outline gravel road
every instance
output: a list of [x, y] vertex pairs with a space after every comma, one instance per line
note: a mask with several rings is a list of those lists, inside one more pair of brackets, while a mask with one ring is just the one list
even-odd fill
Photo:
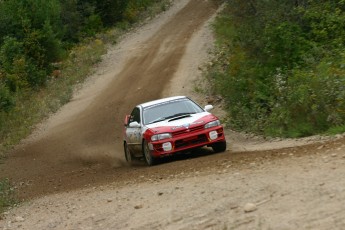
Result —
[[209, 57], [213, 42], [210, 25], [220, 7], [209, 0], [174, 0], [170, 9], [127, 35], [115, 46], [110, 48], [93, 75], [75, 95], [73, 100], [45, 122], [38, 126], [36, 131], [13, 151], [0, 169], [1, 177], [8, 177], [16, 184], [19, 196], [24, 201], [17, 207], [10, 209], [0, 219], [0, 228], [5, 229], [345, 229], [345, 134], [330, 138], [319, 136], [301, 139], [280, 140], [276, 139], [269, 140], [234, 132], [227, 128], [228, 151], [216, 155], [206, 148], [188, 155], [166, 159], [157, 166], [147, 167], [142, 161], [131, 167], [125, 165], [122, 147], [122, 123], [124, 115], [137, 103], [166, 96], [188, 95], [203, 105], [212, 101], [215, 107], [214, 114], [223, 117], [222, 102], [196, 92], [194, 88], [204, 84], [200, 70]]

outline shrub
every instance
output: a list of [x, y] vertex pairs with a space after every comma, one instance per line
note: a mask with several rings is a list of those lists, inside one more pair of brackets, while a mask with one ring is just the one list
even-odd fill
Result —
[[345, 85], [345, 44], [344, 23], [339, 23], [345, 21], [345, 1], [307, 1], [284, 2], [271, 0], [247, 1], [231, 0], [221, 15], [216, 19], [215, 28], [217, 35], [218, 50], [214, 62], [209, 71], [208, 77], [214, 84], [214, 90], [223, 95], [226, 101], [232, 127], [243, 130], [276, 136], [304, 136], [325, 132], [333, 127], [345, 127], [344, 99]]
[[15, 104], [15, 101], [13, 97], [8, 89], [4, 84], [0, 82], [0, 112], [2, 111], [7, 112], [11, 109], [12, 109]]
[[26, 62], [26, 58], [24, 54], [23, 55], [24, 50], [23, 43], [12, 37], [6, 37], [3, 44], [0, 48], [0, 64], [2, 80], [11, 91], [14, 92], [21, 88], [25, 88], [28, 84], [27, 79], [27, 74], [25, 70]]

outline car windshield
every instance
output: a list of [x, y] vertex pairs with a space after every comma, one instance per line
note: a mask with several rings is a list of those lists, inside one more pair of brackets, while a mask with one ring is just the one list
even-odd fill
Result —
[[179, 117], [183, 117], [188, 116], [191, 114], [203, 112], [203, 109], [198, 105], [192, 101], [186, 98], [183, 99], [175, 100], [162, 103], [154, 105], [144, 108], [143, 115], [143, 120], [144, 124], [150, 124], [168, 119], [178, 119]]

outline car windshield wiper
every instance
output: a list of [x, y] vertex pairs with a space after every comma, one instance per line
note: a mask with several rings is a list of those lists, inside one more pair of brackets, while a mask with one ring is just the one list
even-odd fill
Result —
[[190, 116], [191, 114], [195, 114], [193, 113], [179, 113], [166, 117], [160, 117], [149, 122], [148, 124], [152, 124], [155, 123], [169, 119], [169, 121], [171, 121], [179, 119]]
[[155, 123], [166, 120], [168, 118], [164, 117], [160, 117], [148, 123], [149, 124]]
[[169, 122], [175, 120], [191, 116], [191, 114], [195, 114], [193, 113], [179, 113], [166, 117], [166, 119], [169, 119]]

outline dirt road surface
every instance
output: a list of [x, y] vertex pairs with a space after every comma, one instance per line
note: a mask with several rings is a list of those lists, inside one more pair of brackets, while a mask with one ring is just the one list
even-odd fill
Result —
[[[194, 154], [167, 159], [157, 166], [147, 167], [141, 162], [131, 168], [125, 164], [122, 147], [122, 122], [125, 114], [130, 112], [134, 105], [149, 100], [171, 95], [187, 95], [204, 105], [211, 99], [194, 92], [196, 81], [201, 80], [199, 67], [206, 61], [213, 41], [209, 25], [220, 7], [208, 0], [175, 0], [169, 10], [132, 32], [108, 52], [94, 74], [76, 94], [73, 100], [56, 114], [39, 126], [35, 132], [12, 152], [4, 164], [0, 165], [0, 176], [9, 178], [15, 183], [20, 197], [24, 202], [19, 206], [8, 211], [0, 220], [0, 228], [5, 229], [345, 229], [345, 134], [333, 138], [315, 137], [297, 140], [267, 140], [250, 137], [227, 130], [228, 151], [220, 154], [214, 154], [206, 149]], [[221, 103], [213, 101], [216, 108], [214, 113], [222, 117]]]

